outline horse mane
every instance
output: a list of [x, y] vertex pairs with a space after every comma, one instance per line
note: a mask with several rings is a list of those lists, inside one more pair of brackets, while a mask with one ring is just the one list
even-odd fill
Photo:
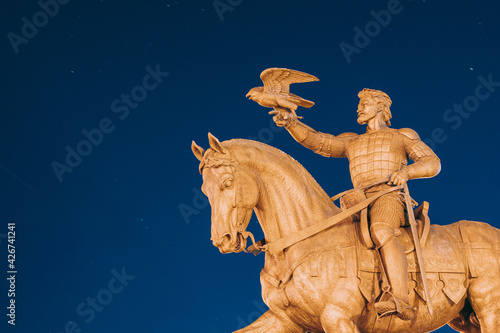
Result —
[[[266, 157], [275, 160], [281, 162], [285, 161], [291, 164], [295, 167], [301, 169], [306, 170], [302, 165], [291, 156], [281, 150], [277, 148], [261, 142], [247, 139], [233, 139], [222, 142], [223, 146], [228, 148], [237, 154], [237, 150], [231, 148], [242, 146], [247, 149], [253, 149], [256, 151], [261, 151], [263, 157]], [[251, 162], [256, 162], [256, 160], [252, 160]]]
[[[313, 188], [326, 197], [329, 198], [327, 194], [311, 174], [306, 169], [306, 168], [291, 156], [279, 149], [261, 142], [245, 139], [233, 139], [222, 142], [222, 146], [230, 150], [232, 158], [241, 163], [246, 163], [256, 169], [261, 170], [265, 169], [266, 172], [275, 173], [276, 177], [282, 176], [281, 169], [293, 170], [294, 174], [302, 184], [308, 188]], [[219, 159], [215, 164], [226, 164], [228, 160], [223, 161]], [[278, 167], [270, 168], [277, 165]], [[245, 149], [237, 149], [241, 147]], [[284, 166], [281, 168], [278, 166]]]

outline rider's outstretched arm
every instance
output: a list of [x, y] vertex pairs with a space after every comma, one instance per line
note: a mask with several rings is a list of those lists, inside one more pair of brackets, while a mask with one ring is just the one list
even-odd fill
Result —
[[313, 129], [312, 128], [296, 119], [293, 115], [289, 115], [286, 120], [278, 115], [273, 118], [278, 126], [284, 126], [296, 141], [317, 153], [326, 157], [347, 157], [347, 144], [358, 135], [354, 133], [346, 133], [336, 136], [330, 134], [319, 132]]

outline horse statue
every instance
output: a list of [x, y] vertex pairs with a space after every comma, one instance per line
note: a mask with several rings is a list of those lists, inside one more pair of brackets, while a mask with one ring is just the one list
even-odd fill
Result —
[[[342, 222], [275, 253], [265, 250], [265, 263], [261, 273], [262, 296], [269, 310], [253, 323], [235, 333], [305, 333], [430, 332], [446, 324], [460, 332], [495, 333], [500, 330], [500, 230], [481, 222], [462, 221], [446, 226], [432, 225], [422, 248], [434, 312], [432, 316], [426, 304], [426, 294], [422, 292], [422, 281], [411, 238], [404, 238], [408, 233], [402, 229], [401, 241], [407, 249], [410, 304], [416, 308], [415, 317], [407, 322], [395, 316], [379, 317], [373, 305], [381, 294], [379, 261], [375, 250], [368, 249], [360, 242], [353, 218], [345, 218]], [[240, 252], [246, 249], [248, 236], [258, 246], [250, 233], [246, 230], [254, 210], [263, 231], [266, 243], [270, 244], [342, 212], [303, 166], [291, 157], [278, 149], [256, 141], [237, 139], [221, 142], [209, 133], [210, 148], [205, 151], [193, 141], [192, 150], [200, 162], [200, 172], [203, 176], [202, 191], [208, 196], [212, 209], [211, 241], [223, 253]]]

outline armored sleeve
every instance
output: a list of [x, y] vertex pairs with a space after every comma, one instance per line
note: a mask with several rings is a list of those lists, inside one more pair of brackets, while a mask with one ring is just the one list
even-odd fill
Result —
[[440, 160], [436, 154], [422, 141], [416, 132], [410, 129], [402, 129], [398, 131], [403, 135], [403, 140], [406, 152], [409, 158], [415, 162], [403, 168], [408, 172], [408, 177], [409, 179], [433, 177], [439, 173], [441, 169], [441, 165]]
[[347, 133], [336, 136], [329, 134], [316, 131], [310, 127], [297, 120], [285, 127], [295, 140], [316, 153], [326, 157], [347, 157], [347, 144], [357, 135], [353, 133]]

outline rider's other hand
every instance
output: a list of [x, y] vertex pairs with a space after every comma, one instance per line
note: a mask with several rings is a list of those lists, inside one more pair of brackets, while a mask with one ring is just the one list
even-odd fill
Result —
[[408, 171], [404, 170], [399, 170], [391, 175], [391, 177], [388, 183], [389, 185], [402, 186], [408, 181]]

